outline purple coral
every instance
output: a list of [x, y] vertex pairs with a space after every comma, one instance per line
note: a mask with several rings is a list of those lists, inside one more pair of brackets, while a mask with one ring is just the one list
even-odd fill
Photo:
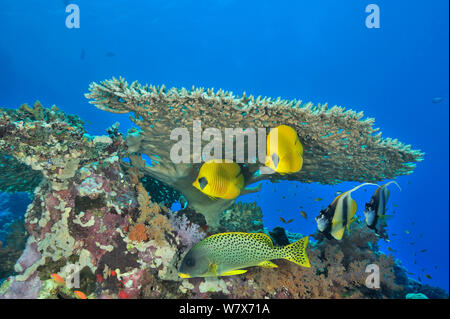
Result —
[[7, 279], [12, 281], [9, 288], [4, 294], [0, 295], [0, 299], [34, 299], [38, 297], [41, 289], [42, 284], [36, 271], [32, 276], [25, 281], [19, 281], [15, 278]]
[[177, 215], [176, 212], [170, 215], [170, 221], [172, 226], [174, 230], [178, 235], [180, 239], [183, 246], [190, 247], [196, 243], [202, 240], [206, 236], [205, 232], [201, 229], [199, 225], [191, 222], [185, 215]]
[[31, 266], [37, 261], [41, 258], [41, 254], [38, 251], [38, 246], [37, 244], [32, 237], [29, 237], [28, 240], [26, 247], [22, 254], [16, 263], [15, 267], [15, 271], [19, 273], [21, 273], [26, 269]]

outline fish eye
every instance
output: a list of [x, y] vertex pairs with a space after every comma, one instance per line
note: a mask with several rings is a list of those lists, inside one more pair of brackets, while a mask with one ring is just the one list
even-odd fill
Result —
[[198, 181], [201, 189], [203, 190], [206, 186], [208, 183], [207, 179], [205, 177], [201, 177]]
[[191, 267], [195, 266], [195, 262], [194, 258], [190, 257], [185, 260], [187, 261], [185, 261], [187, 266]]

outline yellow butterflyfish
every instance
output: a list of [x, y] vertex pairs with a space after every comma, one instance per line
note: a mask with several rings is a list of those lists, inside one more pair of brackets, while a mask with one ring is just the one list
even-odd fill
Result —
[[240, 192], [244, 187], [244, 178], [242, 174], [240, 166], [236, 163], [224, 160], [211, 160], [204, 163], [200, 168], [198, 176], [192, 185], [206, 195], [212, 198], [233, 199], [239, 196]]
[[274, 171], [280, 174], [291, 174], [300, 171], [303, 165], [303, 147], [295, 130], [289, 126], [285, 125], [280, 125], [270, 131], [267, 137], [267, 149], [266, 166], [270, 168]]

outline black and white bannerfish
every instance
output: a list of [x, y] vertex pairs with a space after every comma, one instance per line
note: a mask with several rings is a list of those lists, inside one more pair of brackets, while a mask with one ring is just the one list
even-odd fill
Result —
[[365, 208], [364, 213], [365, 217], [365, 221], [368, 227], [373, 230], [382, 237], [385, 237], [383, 226], [385, 225], [385, 221], [388, 217], [386, 214], [386, 206], [391, 192], [387, 188], [387, 186], [393, 183], [402, 191], [398, 183], [394, 181], [392, 181], [378, 187], [368, 203], [365, 204]]
[[372, 183], [364, 183], [357, 186], [350, 190], [343, 193], [336, 197], [328, 207], [320, 212], [320, 214], [315, 219], [317, 223], [318, 230], [324, 234], [329, 239], [334, 238], [337, 240], [341, 240], [344, 234], [346, 227], [348, 231], [351, 224], [356, 218], [354, 217], [357, 210], [357, 204], [351, 197], [351, 193], [364, 186], [369, 185], [380, 186]]

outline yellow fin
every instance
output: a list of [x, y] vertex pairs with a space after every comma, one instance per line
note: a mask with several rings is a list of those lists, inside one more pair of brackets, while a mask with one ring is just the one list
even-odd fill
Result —
[[247, 270], [242, 270], [242, 269], [240, 270], [234, 270], [230, 271], [220, 274], [220, 276], [226, 276], [237, 275], [242, 274], [247, 272]]
[[349, 220], [347, 224], [347, 229], [350, 233], [350, 226], [356, 219], [357, 221], [357, 217], [354, 217], [356, 213], [357, 209], [357, 205], [354, 199], [351, 199], [351, 205], [350, 212], [348, 216]]
[[349, 216], [350, 219], [354, 219], [353, 218], [357, 211], [357, 204], [354, 199], [351, 199], [352, 203], [351, 201], [351, 208]]
[[345, 227], [343, 226], [339, 227], [332, 227], [335, 228], [331, 231], [331, 235], [337, 240], [341, 240], [343, 236], [345, 231]]
[[270, 261], [264, 261], [260, 263], [256, 266], [259, 266], [265, 268], [277, 268], [278, 266], [272, 262]]
[[306, 254], [306, 249], [309, 239], [309, 237], [307, 236], [295, 242], [284, 247], [283, 248], [286, 254], [284, 258], [301, 266], [306, 267], [311, 267], [309, 260]]
[[213, 263], [212, 262], [209, 266], [210, 273], [211, 272], [215, 275], [213, 276], [217, 276], [217, 264]]
[[251, 233], [250, 237], [251, 236], [255, 238], [260, 241], [265, 243], [271, 247], [273, 247], [273, 243], [271, 239], [267, 234], [263, 233]]

